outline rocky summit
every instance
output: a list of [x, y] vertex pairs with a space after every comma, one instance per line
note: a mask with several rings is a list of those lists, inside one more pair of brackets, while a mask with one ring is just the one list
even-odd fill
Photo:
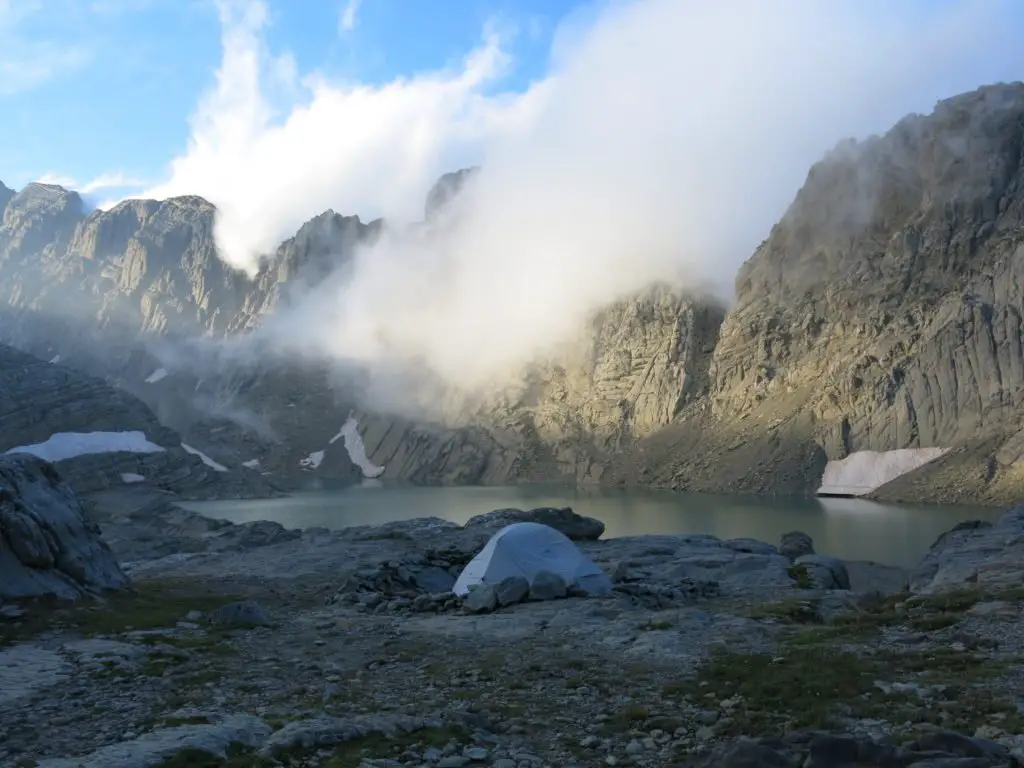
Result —
[[[599, 522], [566, 509], [496, 510], [461, 526], [431, 518], [346, 529], [291, 531], [272, 523], [229, 524], [189, 513], [148, 487], [94, 491], [79, 501], [47, 464], [25, 456], [0, 460], [1, 563], [14, 552], [22, 572], [38, 574], [36, 594], [100, 593], [69, 604], [13, 598], [0, 605], [0, 765], [54, 768], [298, 767], [519, 768], [624, 766], [996, 768], [1022, 765], [1024, 753], [1020, 666], [1024, 645], [1020, 564], [1024, 558], [1024, 510], [1011, 510], [996, 525], [962, 525], [942, 536], [911, 572], [867, 562], [844, 562], [817, 552], [809, 535], [795, 530], [773, 543], [698, 535], [603, 539]], [[457, 597], [450, 590], [461, 570], [508, 521], [550, 524], [560, 530], [610, 578], [611, 592], [591, 595], [553, 573], [504, 578]]]
[[[448, 392], [438, 413], [414, 421], [367, 406], [351, 374], [305, 360], [263, 358], [259, 364], [227, 351], [198, 353], [188, 339], [238, 340], [350, 262], [359, 246], [375, 242], [387, 225], [329, 211], [315, 217], [265, 259], [254, 277], [233, 270], [218, 259], [213, 236], [214, 207], [198, 197], [130, 201], [90, 214], [76, 192], [36, 183], [16, 192], [0, 186], [0, 341], [103, 379], [139, 397], [188, 443], [232, 471], [247, 465], [282, 483], [383, 472], [383, 477], [422, 483], [498, 483], [561, 480], [733, 492], [814, 493], [829, 463], [870, 456], [889, 468], [872, 479], [839, 484], [856, 495], [902, 500], [1012, 504], [1022, 493], [1021, 395], [1024, 377], [1019, 270], [1024, 262], [1021, 152], [1024, 84], [991, 85], [941, 102], [927, 115], [909, 115], [883, 135], [840, 143], [812, 169], [786, 213], [738, 273], [735, 301], [728, 309], [702, 295], [659, 284], [600, 309], [560, 358], [524, 370], [522, 388], [478, 399]], [[428, 225], [445, 227], [445, 211], [480, 171], [471, 169], [444, 176], [426, 198]], [[370, 469], [360, 465], [341, 438], [352, 418]], [[927, 451], [899, 466], [892, 451]]]

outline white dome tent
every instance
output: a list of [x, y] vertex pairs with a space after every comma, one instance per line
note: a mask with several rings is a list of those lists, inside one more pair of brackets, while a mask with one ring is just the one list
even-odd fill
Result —
[[451, 590], [457, 595], [464, 596], [476, 584], [496, 584], [511, 576], [524, 576], [531, 585], [539, 572], [557, 573], [568, 585], [574, 586], [590, 594], [607, 594], [612, 588], [611, 580], [603, 570], [583, 554], [569, 538], [554, 528], [535, 522], [521, 522], [508, 525], [494, 534], [481, 551], [466, 565]]

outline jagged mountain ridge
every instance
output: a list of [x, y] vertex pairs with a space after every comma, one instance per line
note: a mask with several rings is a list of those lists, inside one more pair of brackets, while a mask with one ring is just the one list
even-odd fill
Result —
[[[704, 339], [721, 322], [721, 310], [702, 306], [658, 286], [641, 299], [611, 307], [581, 339], [575, 359], [533, 371], [526, 393], [481, 404], [451, 397], [444, 420], [427, 423], [359, 410], [356, 394], [329, 368], [282, 361], [181, 368], [157, 383], [146, 380], [161, 363], [152, 353], [154, 339], [168, 345], [167, 336], [228, 334], [254, 328], [296, 286], [309, 287], [339, 265], [359, 243], [371, 242], [383, 227], [328, 212], [306, 223], [251, 280], [219, 263], [212, 243], [213, 207], [198, 198], [128, 202], [74, 221], [76, 195], [54, 187], [30, 185], [5, 208], [0, 234], [0, 275], [13, 275], [0, 285], [0, 302], [6, 302], [2, 338], [45, 359], [59, 354], [63, 363], [102, 376], [146, 400], [165, 421], [225, 464], [258, 461], [263, 469], [285, 475], [307, 471], [312, 456], [319, 475], [351, 475], [355, 468], [333, 439], [349, 413], [356, 411], [366, 445], [375, 461], [388, 467], [387, 476], [425, 483], [507, 482], [513, 480], [598, 479], [620, 444], [669, 422], [683, 401], [704, 386], [710, 348]], [[49, 203], [63, 236], [34, 264], [13, 233], [39, 225]], [[476, 172], [469, 169], [444, 176], [426, 197], [428, 217], [435, 217]], [[67, 305], [79, 308], [79, 319], [61, 316]]]
[[350, 255], [356, 243], [371, 241], [381, 230], [382, 222], [362, 223], [357, 216], [342, 216], [329, 210], [309, 221], [267, 259], [254, 279], [219, 260], [213, 238], [214, 206], [200, 197], [188, 196], [163, 200], [127, 200], [106, 211], [85, 212], [80, 196], [55, 185], [32, 183], [6, 200], [0, 193], [0, 300], [9, 307], [76, 319], [89, 314], [100, 327], [115, 325], [147, 333], [178, 336], [221, 335], [253, 327], [260, 317], [288, 298], [290, 286], [318, 279]]
[[[352, 464], [328, 446], [337, 426], [355, 408], [369, 455], [394, 477], [423, 482], [500, 482], [559, 479], [658, 485], [699, 490], [804, 493], [816, 488], [826, 461], [860, 450], [942, 446], [953, 449], [944, 457], [880, 490], [890, 498], [1005, 502], [1024, 490], [1021, 396], [1024, 376], [1020, 272], [1024, 265], [1021, 175], [1024, 84], [988, 86], [941, 102], [929, 116], [911, 115], [881, 137], [841, 143], [812, 169], [788, 211], [738, 274], [736, 304], [727, 314], [713, 304], [658, 287], [602, 311], [566, 363], [535, 367], [523, 392], [482, 403], [456, 403], [448, 425], [423, 424], [359, 410], [358, 397], [326, 369], [224, 371], [214, 380], [197, 381], [181, 371], [150, 387], [140, 383], [157, 362], [129, 342], [108, 372], [171, 420], [189, 408], [160, 390], [181, 394], [193, 386], [218, 402], [259, 414], [261, 430], [215, 414], [193, 414], [185, 427], [236, 461], [253, 452], [283, 473], [325, 445], [319, 473], [351, 474]], [[26, 284], [47, 279], [28, 257], [30, 243], [67, 285], [84, 285], [104, 318], [122, 318], [127, 335], [224, 334], [253, 327], [297, 281], [319, 279], [331, 257], [380, 230], [330, 213], [309, 222], [252, 281], [233, 283], [212, 249], [212, 211], [188, 218], [167, 210], [128, 237], [96, 213], [71, 227], [72, 193], [53, 209], [50, 239], [40, 238], [41, 203], [4, 206], [0, 250], [0, 302], [34, 312], [7, 326], [21, 329], [20, 346], [52, 354], [57, 332], [39, 333], [46, 300], [26, 301]], [[428, 197], [427, 212], [437, 212], [473, 173], [447, 174]], [[108, 232], [109, 251], [102, 251], [80, 231]], [[103, 346], [109, 330], [75, 329]], [[135, 248], [145, 252], [144, 268], [136, 265]], [[141, 206], [189, 205], [136, 201]], [[43, 204], [60, 196], [45, 189]], [[70, 242], [92, 244], [71, 252]]]

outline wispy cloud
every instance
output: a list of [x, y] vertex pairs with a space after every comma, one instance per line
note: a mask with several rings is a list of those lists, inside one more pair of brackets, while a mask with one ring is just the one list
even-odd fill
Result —
[[85, 66], [92, 58], [91, 52], [84, 46], [69, 47], [42, 41], [29, 41], [17, 39], [15, 34], [0, 34], [0, 96], [9, 96], [32, 90], [65, 73]]
[[340, 11], [338, 25], [340, 34], [345, 34], [352, 31], [355, 27], [357, 22], [357, 14], [362, 0], [346, 0]]
[[139, 189], [147, 185], [147, 181], [126, 174], [118, 171], [101, 174], [90, 180], [81, 184], [72, 177], [55, 173], [46, 173], [35, 181], [39, 183], [56, 185], [88, 195], [103, 190], [115, 189], [119, 190], [132, 189]]
[[46, 10], [44, 4], [36, 0], [0, 0], [0, 97], [13, 95], [34, 89], [66, 72], [80, 68], [91, 60], [91, 52], [84, 44], [60, 44], [54, 41], [35, 38], [27, 33], [25, 26]]

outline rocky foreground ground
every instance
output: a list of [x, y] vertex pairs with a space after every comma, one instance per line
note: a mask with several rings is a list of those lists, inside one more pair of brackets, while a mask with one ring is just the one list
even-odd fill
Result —
[[995, 526], [965, 526], [944, 536], [914, 572], [817, 556], [807, 536], [788, 535], [779, 547], [751, 540], [722, 541], [706, 536], [649, 536], [599, 541], [601, 524], [566, 512], [526, 513], [560, 528], [612, 576], [617, 587], [609, 597], [530, 595], [509, 584], [465, 604], [446, 591], [463, 565], [515, 512], [484, 515], [461, 528], [433, 518], [343, 531], [288, 531], [271, 522], [234, 526], [182, 511], [161, 496], [141, 490], [95, 495], [85, 502], [133, 584], [132, 590], [68, 604], [7, 600], [0, 611], [0, 765], [55, 768], [153, 766], [493, 766], [507, 768], [554, 766], [1011, 766], [1024, 756], [1024, 701], [1022, 691], [1024, 512], [1010, 512]]

